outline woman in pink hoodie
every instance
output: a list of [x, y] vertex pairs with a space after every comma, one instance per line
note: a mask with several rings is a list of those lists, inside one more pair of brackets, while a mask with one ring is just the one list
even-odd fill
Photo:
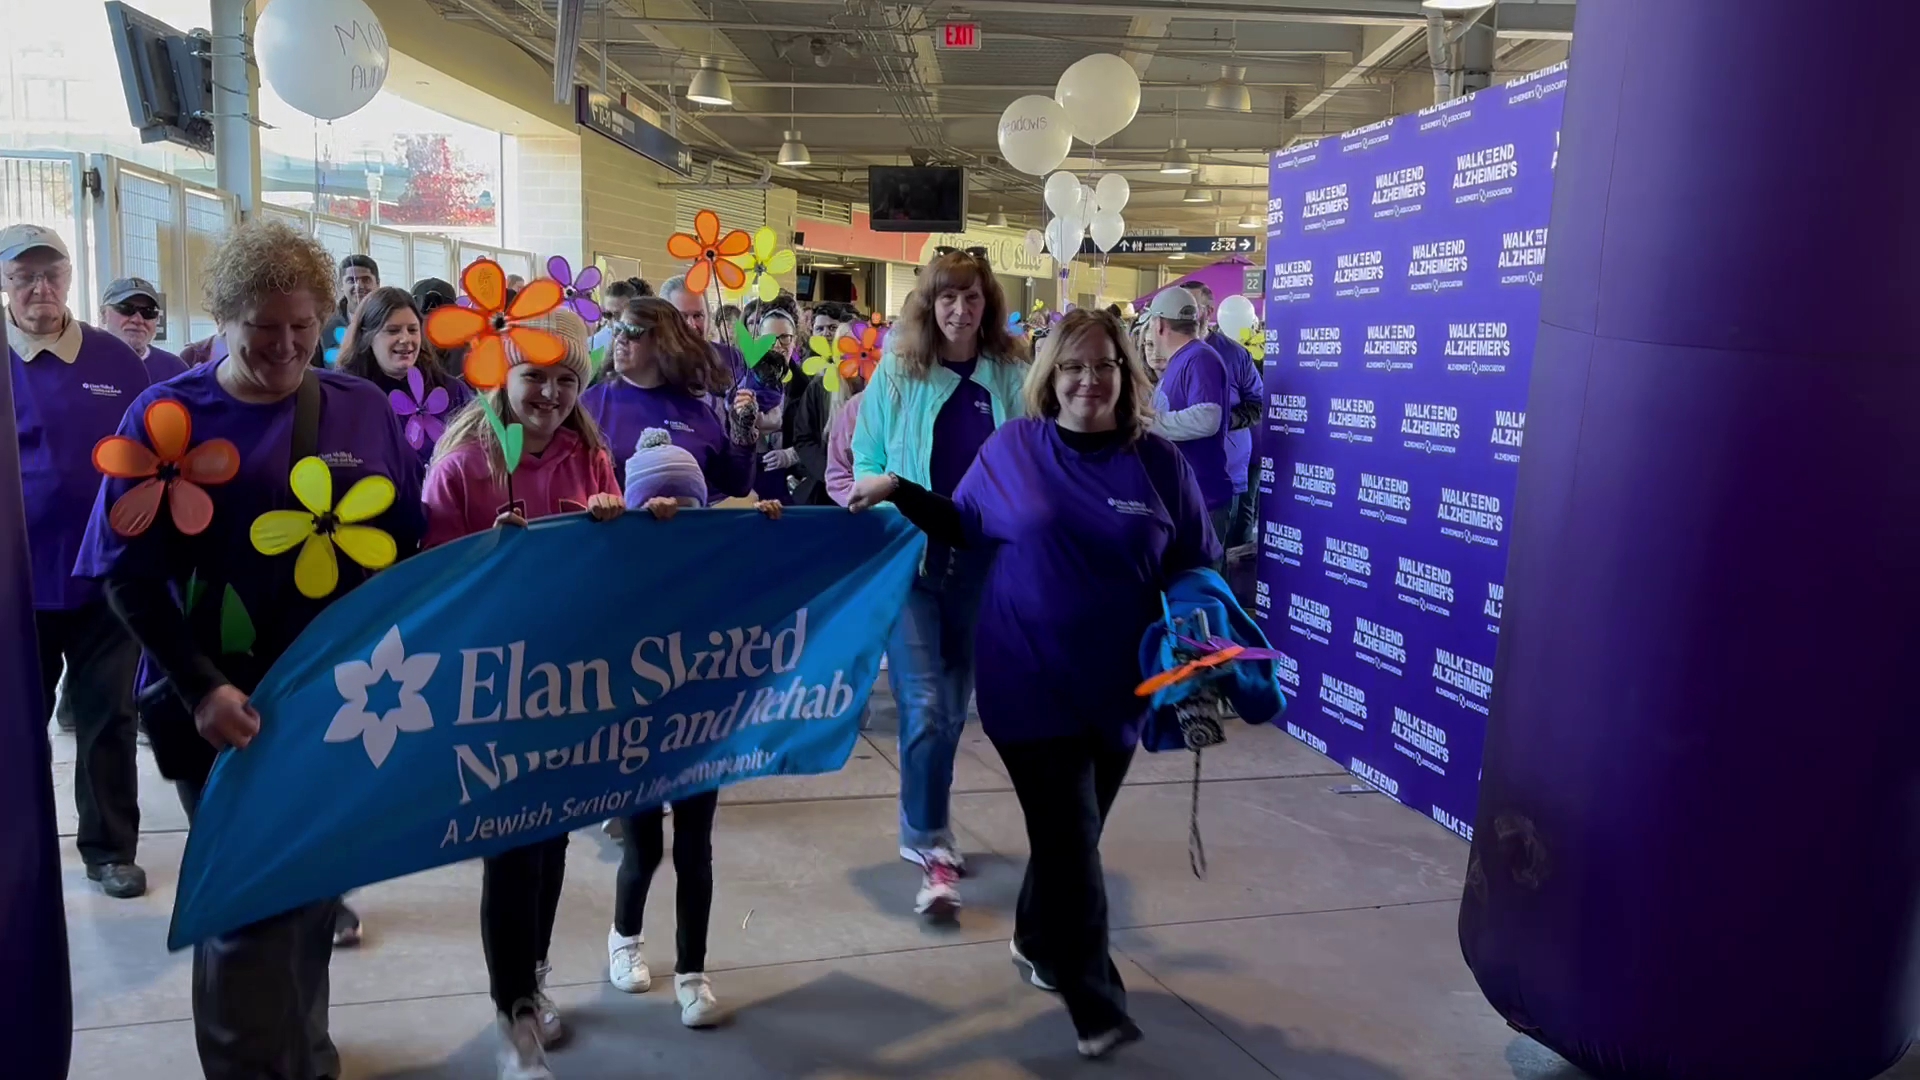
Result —
[[[531, 365], [509, 350], [510, 369], [505, 385], [484, 395], [504, 423], [523, 425], [523, 453], [512, 476], [512, 500], [508, 496], [506, 461], [483, 406], [476, 401], [454, 418], [437, 446], [423, 487], [428, 529], [422, 547], [432, 547], [496, 527], [519, 527], [536, 518], [586, 510], [596, 521], [615, 518], [626, 508], [604, 439], [590, 416], [576, 404], [590, 373], [587, 326], [565, 308], [526, 324], [553, 333], [568, 344], [565, 358], [550, 366]], [[523, 1080], [551, 1080], [544, 1049], [565, 1033], [560, 1017], [543, 986], [550, 967], [546, 960], [564, 875], [566, 835], [484, 859], [481, 905], [482, 937], [501, 1037], [499, 1076]]]

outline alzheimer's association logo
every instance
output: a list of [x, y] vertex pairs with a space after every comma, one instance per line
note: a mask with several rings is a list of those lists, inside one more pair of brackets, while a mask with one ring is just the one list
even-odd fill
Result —
[[419, 733], [433, 729], [434, 723], [430, 707], [421, 694], [437, 668], [441, 656], [433, 653], [406, 655], [399, 629], [394, 625], [373, 649], [371, 663], [355, 660], [335, 665], [334, 680], [344, 701], [323, 737], [330, 744], [360, 739], [372, 765], [379, 769], [391, 752], [400, 732]]

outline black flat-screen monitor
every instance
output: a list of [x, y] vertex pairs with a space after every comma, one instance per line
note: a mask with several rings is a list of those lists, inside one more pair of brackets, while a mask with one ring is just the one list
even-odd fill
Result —
[[145, 143], [169, 141], [208, 153], [213, 152], [210, 47], [207, 39], [184, 33], [115, 0], [104, 5], [132, 121]]
[[966, 169], [958, 167], [869, 166], [869, 224], [873, 231], [914, 233], [963, 232], [967, 224]]

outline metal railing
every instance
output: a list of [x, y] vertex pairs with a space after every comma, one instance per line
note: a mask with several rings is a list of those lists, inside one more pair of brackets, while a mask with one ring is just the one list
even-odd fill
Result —
[[[97, 321], [101, 285], [126, 275], [147, 278], [162, 295], [165, 325], [156, 343], [176, 351], [216, 330], [203, 302], [206, 266], [221, 237], [239, 221], [237, 201], [227, 193], [110, 156], [43, 151], [0, 150], [0, 224], [31, 223], [53, 228], [67, 244], [76, 270], [69, 305], [83, 321]], [[482, 256], [496, 260], [506, 272], [531, 279], [543, 265], [532, 252], [474, 243], [435, 233], [409, 231], [264, 203], [257, 213], [287, 223], [315, 237], [337, 259], [353, 253], [368, 253], [381, 265], [383, 279], [403, 287], [428, 276], [456, 282], [462, 267]]]

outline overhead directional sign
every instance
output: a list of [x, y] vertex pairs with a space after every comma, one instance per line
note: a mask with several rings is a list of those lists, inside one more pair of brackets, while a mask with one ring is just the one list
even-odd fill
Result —
[[606, 95], [582, 86], [576, 86], [576, 122], [624, 146], [634, 152], [683, 175], [692, 175], [692, 155], [687, 145], [667, 132], [627, 109]]
[[[1218, 255], [1249, 254], [1257, 249], [1257, 239], [1249, 235], [1236, 236], [1124, 236], [1113, 248], [1109, 254], [1118, 255], [1158, 255], [1169, 254]], [[1090, 238], [1083, 242], [1082, 254], [1099, 254], [1098, 249]]]

